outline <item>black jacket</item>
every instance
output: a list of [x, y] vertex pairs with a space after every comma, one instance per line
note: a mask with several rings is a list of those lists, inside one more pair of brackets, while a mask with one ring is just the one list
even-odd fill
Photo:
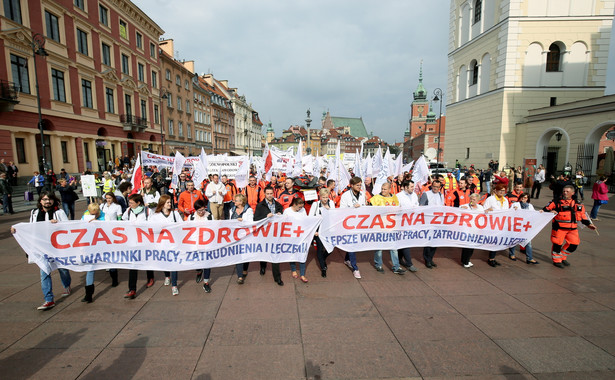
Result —
[[[262, 200], [264, 201], [259, 202], [256, 206], [254, 214], [254, 221], [258, 221], [266, 218], [267, 216], [271, 211], [267, 203], [266, 199]], [[282, 214], [284, 210], [282, 205], [278, 202], [274, 200], [275, 204], [275, 208], [276, 214], [278, 213]]]

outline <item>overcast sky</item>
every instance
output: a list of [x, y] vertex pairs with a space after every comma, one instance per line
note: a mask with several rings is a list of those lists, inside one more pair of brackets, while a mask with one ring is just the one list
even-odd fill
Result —
[[[271, 121], [277, 136], [291, 125], [305, 125], [306, 109], [311, 108], [312, 127], [319, 128], [323, 111], [330, 111], [333, 116], [362, 117], [367, 129], [390, 143], [403, 141], [403, 132], [407, 128], [412, 94], [418, 83], [420, 61], [423, 60], [423, 82], [431, 98], [436, 86], [446, 92], [448, 38], [449, 0], [410, 1], [406, 0], [365, 1], [358, 0], [132, 0], [165, 31], [164, 38], [174, 39], [176, 58], [195, 61], [195, 70], [199, 73], [213, 73], [218, 80], [229, 80], [229, 86], [238, 88], [259, 114], [264, 125]], [[607, 93], [615, 93], [615, 38], [611, 39]], [[434, 103], [434, 111], [438, 113], [438, 104]]]

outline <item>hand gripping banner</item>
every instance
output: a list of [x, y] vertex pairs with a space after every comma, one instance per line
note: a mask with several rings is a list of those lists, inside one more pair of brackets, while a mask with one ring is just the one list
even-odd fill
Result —
[[294, 218], [286, 216], [275, 216], [258, 222], [246, 223], [234, 220], [181, 222], [169, 224], [161, 224], [154, 222], [127, 222], [117, 221], [93, 222], [74, 221], [54, 223], [41, 222], [16, 224], [14, 237], [28, 255], [30, 263], [35, 263], [44, 271], [48, 273], [58, 268], [63, 268], [75, 271], [86, 271], [110, 268], [171, 271], [219, 267], [254, 261], [283, 262], [305, 262], [314, 235], [321, 221], [321, 217], [310, 217]]
[[329, 253], [336, 247], [348, 251], [364, 251], [413, 247], [440, 246], [474, 248], [493, 251], [514, 246], [518, 244], [525, 245], [553, 219], [554, 214], [525, 210], [504, 210], [487, 213], [442, 206], [429, 206], [406, 209], [399, 207], [382, 206], [378, 207], [345, 208], [322, 211], [323, 220], [318, 234]]

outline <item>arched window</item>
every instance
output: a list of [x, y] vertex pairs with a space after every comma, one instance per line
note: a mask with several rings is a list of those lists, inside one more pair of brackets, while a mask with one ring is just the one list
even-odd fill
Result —
[[481, 18], [482, 8], [482, 0], [476, 0], [474, 4], [474, 19], [473, 23], [475, 23], [480, 22]]
[[474, 85], [478, 83], [478, 65], [476, 60], [472, 60], [470, 64], [470, 68], [471, 74], [469, 86]]
[[546, 72], [556, 72], [560, 71], [561, 53], [560, 47], [557, 43], [552, 43], [549, 47], [549, 52], [547, 53]]

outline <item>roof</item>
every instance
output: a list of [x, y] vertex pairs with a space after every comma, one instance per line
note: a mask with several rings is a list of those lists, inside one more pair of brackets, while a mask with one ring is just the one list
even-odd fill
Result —
[[362, 118], [358, 118], [340, 117], [331, 116], [331, 120], [335, 128], [347, 126], [350, 128], [350, 134], [355, 137], [368, 137], [368, 132], [367, 134], [366, 128], [363, 122]]

